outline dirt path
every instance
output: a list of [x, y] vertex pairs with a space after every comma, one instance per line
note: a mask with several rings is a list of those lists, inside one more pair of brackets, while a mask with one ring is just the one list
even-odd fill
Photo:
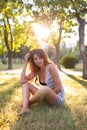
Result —
[[62, 71], [60, 71], [60, 74], [68, 74], [76, 76], [82, 76], [83, 72], [81, 71], [76, 71], [68, 69], [62, 69]]
[[[16, 78], [19, 80], [20, 80], [20, 76], [21, 72], [22, 69], [16, 69], [12, 70], [0, 70], [0, 78], [3, 79], [7, 80], [15, 77]], [[0, 80], [0, 82], [1, 82], [1, 81]]]
[[[72, 75], [76, 76], [74, 75], [78, 76], [82, 76], [82, 71], [76, 71], [68, 69], [62, 69], [62, 71], [59, 71], [60, 75], [64, 75], [68, 74]], [[0, 70], [0, 73], [3, 74], [7, 74], [20, 75], [22, 70], [23, 69], [15, 69], [11, 70]]]
[[10, 70], [0, 70], [0, 73], [5, 74], [20, 74], [22, 69], [14, 69]]

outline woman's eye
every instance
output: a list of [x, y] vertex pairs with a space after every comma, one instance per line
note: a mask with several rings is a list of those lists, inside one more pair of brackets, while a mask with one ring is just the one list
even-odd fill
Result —
[[37, 60], [37, 58], [33, 59], [36, 60]]

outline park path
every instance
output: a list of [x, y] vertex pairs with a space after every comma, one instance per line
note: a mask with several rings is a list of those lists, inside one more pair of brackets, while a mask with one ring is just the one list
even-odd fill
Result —
[[[0, 70], [0, 78], [3, 79], [3, 78], [6, 79], [14, 78], [14, 77], [18, 79], [19, 80], [20, 80], [20, 76], [22, 69], [14, 69], [12, 70]], [[0, 82], [1, 82], [1, 81], [0, 80]]]
[[10, 70], [0, 70], [0, 73], [5, 74], [20, 74], [22, 69], [14, 69]]
[[[15, 80], [14, 78], [17, 78], [20, 82], [20, 77], [22, 69], [23, 68], [19, 69], [7, 70], [0, 70], [0, 79], [3, 79], [8, 80], [12, 78]], [[78, 76], [82, 76], [82, 72], [80, 71], [75, 71], [67, 69], [62, 69], [62, 71], [59, 71], [59, 73], [61, 80], [64, 80], [66, 75], [71, 74], [69, 75]], [[0, 85], [3, 81], [4, 80], [0, 80]]]
[[60, 75], [62, 75], [66, 74], [64, 75], [69, 74], [75, 76], [82, 76], [82, 73], [84, 72], [80, 71], [75, 71], [71, 69], [64, 69], [63, 67], [62, 71], [59, 71]]
[[[60, 76], [61, 75], [65, 75], [68, 74], [76, 76], [82, 76], [82, 71], [76, 71], [68, 69], [62, 69], [62, 71], [59, 71]], [[0, 70], [0, 73], [3, 74], [10, 74], [13, 75], [11, 74], [18, 76], [16, 75], [20, 75], [22, 70], [23, 69], [15, 69], [11, 70]]]

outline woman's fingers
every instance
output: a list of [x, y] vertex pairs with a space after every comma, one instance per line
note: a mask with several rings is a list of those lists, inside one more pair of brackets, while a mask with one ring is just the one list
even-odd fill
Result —
[[31, 54], [27, 53], [24, 58], [25, 58], [26, 61], [28, 61], [28, 59], [30, 55]]

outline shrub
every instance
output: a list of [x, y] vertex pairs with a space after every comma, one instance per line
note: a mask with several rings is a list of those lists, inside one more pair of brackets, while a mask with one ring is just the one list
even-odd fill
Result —
[[77, 57], [73, 55], [66, 55], [62, 57], [61, 61], [62, 65], [66, 68], [75, 68], [75, 66], [79, 61], [78, 57]]
[[2, 60], [2, 64], [7, 64], [7, 63], [6, 59], [3, 58]]

